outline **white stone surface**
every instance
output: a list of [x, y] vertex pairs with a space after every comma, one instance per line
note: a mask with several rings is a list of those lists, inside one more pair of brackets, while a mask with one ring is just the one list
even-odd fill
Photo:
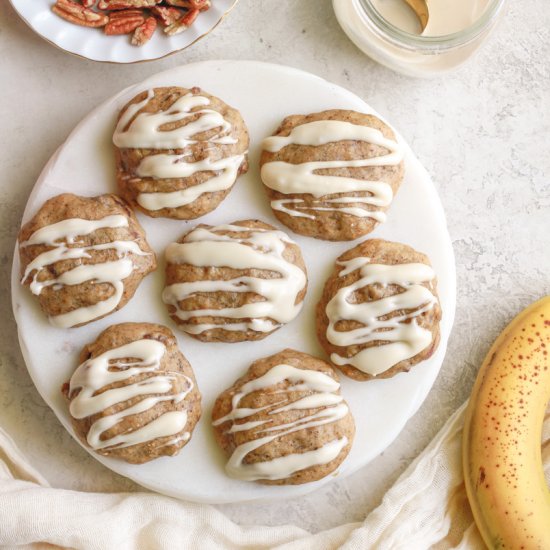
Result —
[[446, 210], [458, 267], [458, 305], [455, 326], [443, 369], [427, 401], [391, 447], [365, 469], [304, 498], [271, 504], [219, 506], [227, 515], [242, 524], [296, 524], [314, 532], [343, 522], [360, 520], [379, 503], [385, 491], [469, 393], [477, 368], [495, 336], [514, 313], [541, 295], [550, 293], [550, 7], [547, 0], [519, 0], [511, 1], [506, 15], [483, 51], [461, 70], [434, 80], [416, 80], [401, 76], [371, 62], [353, 46], [335, 22], [329, 0], [243, 0], [223, 24], [191, 49], [160, 61], [130, 66], [103, 65], [73, 57], [50, 46], [27, 28], [5, 1], [0, 4], [0, 165], [3, 173], [0, 182], [0, 300], [1, 308], [0, 355], [0, 423], [14, 438], [33, 463], [54, 486], [91, 491], [137, 491], [139, 487], [105, 469], [76, 445], [40, 398], [27, 374], [18, 346], [9, 297], [9, 277], [13, 247], [26, 199], [44, 164], [80, 119], [93, 107], [126, 86], [164, 69], [192, 61], [223, 58], [255, 59], [286, 64], [310, 71], [352, 90], [393, 121], [433, 177]]

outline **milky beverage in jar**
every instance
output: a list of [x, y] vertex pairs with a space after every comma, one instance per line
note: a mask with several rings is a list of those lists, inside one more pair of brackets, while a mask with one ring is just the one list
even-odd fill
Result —
[[451, 70], [463, 63], [475, 53], [483, 43], [499, 18], [506, 0], [428, 0], [429, 17], [427, 25], [423, 32], [417, 16], [405, 0], [333, 0], [333, 5], [338, 21], [350, 39], [365, 53], [378, 62], [396, 71], [413, 76], [432, 76]]
[[419, 21], [413, 10], [402, 0], [371, 0], [372, 5], [386, 20], [400, 29], [410, 33], [434, 37], [447, 35], [459, 32], [469, 27], [482, 16], [492, 0], [429, 0], [428, 4], [429, 14], [428, 24], [422, 33]]

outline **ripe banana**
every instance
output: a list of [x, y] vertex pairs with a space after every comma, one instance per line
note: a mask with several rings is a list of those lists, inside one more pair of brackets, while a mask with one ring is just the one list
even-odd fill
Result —
[[475, 520], [485, 542], [490, 549], [550, 550], [550, 493], [544, 478], [541, 454], [541, 433], [546, 406], [550, 398], [550, 295], [528, 307], [511, 322], [493, 344], [479, 371], [466, 414], [463, 438], [463, 461], [466, 490]]

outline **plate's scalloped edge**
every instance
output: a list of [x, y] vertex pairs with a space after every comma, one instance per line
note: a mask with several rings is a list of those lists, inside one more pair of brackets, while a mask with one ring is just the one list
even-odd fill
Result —
[[[9, 0], [11, 6], [24, 23], [36, 34], [52, 46], [75, 57], [85, 60], [89, 60], [100, 63], [111, 64], [123, 64], [128, 65], [155, 61], [166, 58], [182, 51], [192, 46], [197, 42], [208, 35], [217, 28], [235, 7], [240, 0], [234, 0], [230, 7], [224, 12], [220, 16], [216, 23], [205, 32], [201, 34], [189, 43], [179, 48], [174, 49], [162, 55], [145, 58], [136, 59], [132, 61], [120, 61], [110, 58], [103, 59], [91, 57], [63, 47], [55, 41], [45, 36], [35, 28], [35, 26], [20, 12], [15, 4], [15, 0]], [[136, 53], [139, 53], [139, 47], [136, 47]]]

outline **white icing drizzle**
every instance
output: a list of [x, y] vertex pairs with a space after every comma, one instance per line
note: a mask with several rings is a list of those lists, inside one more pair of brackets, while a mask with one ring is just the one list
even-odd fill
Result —
[[179, 442], [183, 441], [187, 441], [189, 440], [191, 436], [190, 432], [184, 432], [184, 433], [173, 438], [163, 444], [158, 446], [157, 448], [161, 448], [171, 446], [177, 445]]
[[[370, 211], [359, 207], [337, 207], [317, 206], [317, 204], [330, 203], [335, 203], [343, 205], [352, 203], [355, 204], [372, 204], [372, 197], [341, 197], [334, 199], [324, 199], [321, 201], [313, 201], [309, 205], [301, 206], [297, 206], [306, 202], [302, 199], [280, 199], [271, 201], [271, 205], [272, 209], [280, 211], [296, 217], [304, 217], [310, 219], [315, 219], [315, 215], [309, 214], [303, 211], [334, 211], [362, 218], [368, 217], [374, 219], [379, 222], [384, 222], [386, 218], [385, 212], [374, 210]], [[287, 208], [287, 204], [293, 204], [295, 208]]]
[[[276, 480], [288, 478], [296, 472], [312, 466], [325, 464], [335, 459], [349, 442], [345, 436], [328, 442], [318, 449], [275, 458], [269, 461], [247, 464], [243, 461], [249, 453], [279, 438], [300, 430], [313, 428], [338, 421], [346, 416], [349, 410], [342, 397], [336, 393], [341, 385], [327, 374], [318, 371], [302, 369], [286, 364], [280, 364], [273, 367], [262, 376], [244, 384], [232, 399], [232, 409], [227, 415], [214, 421], [214, 427], [231, 420], [230, 432], [256, 430], [255, 435], [259, 437], [238, 446], [233, 452], [226, 466], [226, 472], [232, 477], [249, 481], [261, 479]], [[275, 390], [282, 394], [281, 401], [260, 408], [247, 408], [239, 406], [244, 397], [256, 391], [276, 385], [286, 380], [291, 384], [286, 390]], [[278, 424], [276, 418], [265, 420], [234, 422], [247, 419], [269, 408], [268, 415], [274, 415], [293, 410], [309, 412], [294, 421]], [[290, 392], [309, 392], [304, 396], [290, 402]]]
[[[379, 375], [401, 361], [412, 357], [430, 345], [433, 333], [417, 324], [416, 318], [433, 308], [438, 301], [431, 290], [421, 284], [435, 280], [435, 273], [430, 266], [420, 263], [414, 263], [393, 265], [371, 264], [369, 258], [358, 257], [351, 260], [337, 263], [345, 267], [339, 272], [339, 278], [359, 269], [361, 278], [351, 285], [341, 288], [325, 307], [329, 323], [326, 334], [328, 341], [334, 345], [344, 347], [379, 341], [389, 342], [382, 345], [365, 348], [352, 357], [344, 357], [336, 353], [331, 354], [331, 361], [337, 365], [351, 365], [360, 370], [373, 376]], [[405, 291], [395, 295], [368, 302], [354, 303], [350, 301], [353, 294], [365, 286], [373, 284], [388, 285], [399, 285]], [[336, 330], [335, 325], [342, 320], [356, 321], [365, 326], [344, 332]], [[408, 312], [384, 320], [380, 319], [398, 310], [408, 310]]]
[[[31, 276], [30, 289], [33, 294], [40, 295], [43, 289], [52, 286], [56, 291], [66, 285], [78, 285], [90, 280], [96, 283], [108, 283], [114, 287], [115, 293], [105, 300], [89, 306], [78, 308], [63, 314], [49, 317], [50, 323], [57, 327], [66, 328], [90, 321], [114, 310], [120, 302], [124, 289], [123, 280], [132, 274], [134, 265], [128, 254], [143, 255], [149, 254], [141, 250], [135, 241], [118, 240], [103, 244], [69, 247], [68, 245], [78, 245], [77, 237], [88, 235], [99, 229], [128, 227], [128, 219], [122, 215], [110, 215], [98, 220], [89, 220], [74, 218], [61, 221], [41, 228], [34, 232], [27, 241], [20, 243], [21, 248], [34, 245], [46, 245], [54, 248], [41, 253], [27, 265], [21, 281], [23, 283]], [[40, 273], [47, 267], [60, 261], [72, 259], [80, 260], [91, 257], [90, 251], [115, 249], [119, 259], [98, 264], [80, 264], [52, 279], [39, 280]]]
[[146, 157], [142, 160], [136, 173], [141, 177], [176, 178], [188, 177], [198, 172], [205, 171], [222, 172], [203, 182], [184, 189], [171, 192], [140, 193], [137, 198], [137, 202], [146, 209], [154, 211], [159, 209], [186, 205], [191, 203], [204, 193], [222, 191], [230, 188], [236, 180], [239, 168], [244, 159], [244, 155], [237, 155], [224, 158], [214, 161], [208, 158], [203, 160], [191, 163], [180, 161], [183, 156], [158, 154]]
[[[271, 332], [280, 326], [279, 324], [268, 319], [251, 319], [251, 321], [239, 323], [228, 323], [223, 325], [222, 329], [229, 331], [246, 331], [250, 329], [259, 332]], [[204, 323], [197, 325], [187, 324], [183, 327], [186, 332], [190, 334], [200, 334], [206, 331], [220, 328], [220, 325], [210, 323]]]
[[[388, 183], [381, 181], [372, 181], [349, 177], [322, 175], [315, 172], [323, 169], [397, 165], [403, 158], [402, 149], [398, 143], [387, 138], [377, 129], [335, 120], [308, 122], [293, 128], [288, 136], [270, 136], [261, 143], [265, 151], [276, 152], [291, 144], [313, 146], [318, 146], [345, 140], [363, 141], [389, 149], [389, 154], [365, 159], [345, 160], [317, 161], [296, 164], [280, 161], [267, 162], [261, 168], [261, 177], [265, 185], [283, 194], [309, 194], [320, 200], [314, 201], [311, 206], [288, 208], [287, 204], [298, 204], [304, 200], [275, 200], [271, 203], [273, 208], [297, 217], [315, 218], [314, 216], [300, 211], [335, 211], [358, 217], [370, 217], [380, 222], [385, 221], [386, 217], [384, 212], [377, 208], [370, 210], [366, 208], [344, 206], [351, 202], [376, 207], [388, 207], [393, 199], [393, 191]], [[369, 192], [367, 197], [349, 197], [326, 199], [329, 195], [347, 192]], [[334, 208], [322, 204], [327, 202], [334, 203]]]
[[[184, 321], [205, 316], [235, 319], [236, 323], [202, 324], [191, 323], [180, 325], [183, 330], [196, 334], [215, 328], [237, 331], [250, 329], [261, 332], [269, 332], [295, 318], [301, 310], [302, 303], [296, 304], [296, 298], [306, 285], [307, 279], [302, 269], [283, 258], [286, 243], [295, 244], [283, 232], [256, 228], [252, 229], [235, 225], [223, 225], [212, 228], [197, 228], [186, 235], [184, 243], [171, 243], [166, 250], [166, 261], [173, 264], [187, 264], [198, 267], [227, 267], [235, 269], [254, 269], [278, 272], [281, 277], [270, 279], [248, 276], [242, 276], [227, 280], [203, 280], [192, 282], [176, 283], [166, 287], [163, 293], [164, 302], [176, 308], [175, 316]], [[252, 292], [263, 297], [262, 301], [245, 304], [239, 307], [188, 311], [181, 309], [179, 303], [197, 293], [225, 292]], [[225, 231], [247, 233], [244, 238], [221, 233]]]
[[[206, 146], [210, 144], [229, 145], [235, 144], [239, 141], [228, 134], [233, 126], [217, 111], [210, 109], [192, 110], [210, 105], [210, 100], [206, 97], [189, 93], [175, 101], [167, 110], [154, 113], [143, 112], [136, 115], [154, 96], [154, 90], [149, 90], [146, 98], [141, 102], [131, 105], [120, 118], [112, 140], [118, 148], [178, 149], [200, 143]], [[164, 208], [175, 208], [189, 204], [205, 193], [226, 190], [234, 183], [240, 166], [244, 159], [244, 154], [236, 155], [213, 161], [209, 158], [191, 163], [184, 162], [187, 154], [156, 154], [143, 157], [136, 171], [137, 176], [160, 179], [175, 178], [186, 178], [203, 171], [218, 172], [204, 182], [185, 189], [165, 193], [161, 192], [139, 193], [136, 201], [143, 207], [152, 211]], [[216, 129], [220, 128], [217, 134], [205, 140], [193, 139], [195, 135]], [[161, 129], [171, 123], [182, 123], [191, 118], [196, 119], [170, 130]]]
[[[203, 96], [190, 93], [179, 98], [166, 111], [152, 112], [142, 112], [136, 115], [154, 96], [154, 90], [149, 90], [147, 96], [143, 101], [129, 107], [121, 117], [114, 132], [113, 141], [116, 146], [122, 148], [181, 149], [200, 142], [191, 138], [197, 134], [219, 128], [219, 133], [208, 139], [207, 143], [228, 144], [233, 144], [238, 141], [231, 136], [221, 134], [229, 132], [232, 126], [219, 112], [211, 109], [204, 109], [192, 110], [210, 104], [210, 100]], [[161, 129], [166, 125], [182, 123], [191, 117], [196, 119], [170, 130]], [[129, 123], [134, 116], [136, 117]]]
[[[180, 433], [185, 428], [187, 421], [187, 411], [170, 411], [162, 414], [142, 427], [108, 438], [104, 437], [105, 432], [112, 429], [126, 417], [142, 413], [154, 407], [160, 402], [171, 401], [175, 404], [180, 403], [193, 388], [193, 381], [180, 372], [163, 372], [137, 382], [120, 386], [98, 393], [102, 388], [115, 383], [124, 382], [137, 375], [158, 371], [166, 348], [162, 342], [150, 339], [141, 339], [107, 351], [97, 357], [89, 359], [79, 366], [70, 380], [69, 396], [80, 390], [70, 404], [70, 414], [77, 419], [82, 419], [99, 413], [113, 406], [141, 396], [146, 396], [133, 405], [98, 419], [91, 426], [87, 435], [87, 442], [92, 449], [97, 450], [127, 447], [168, 436], [176, 436], [166, 444], [171, 445], [190, 438], [189, 432]], [[180, 378], [186, 381], [186, 389], [174, 394], [174, 382]]]

